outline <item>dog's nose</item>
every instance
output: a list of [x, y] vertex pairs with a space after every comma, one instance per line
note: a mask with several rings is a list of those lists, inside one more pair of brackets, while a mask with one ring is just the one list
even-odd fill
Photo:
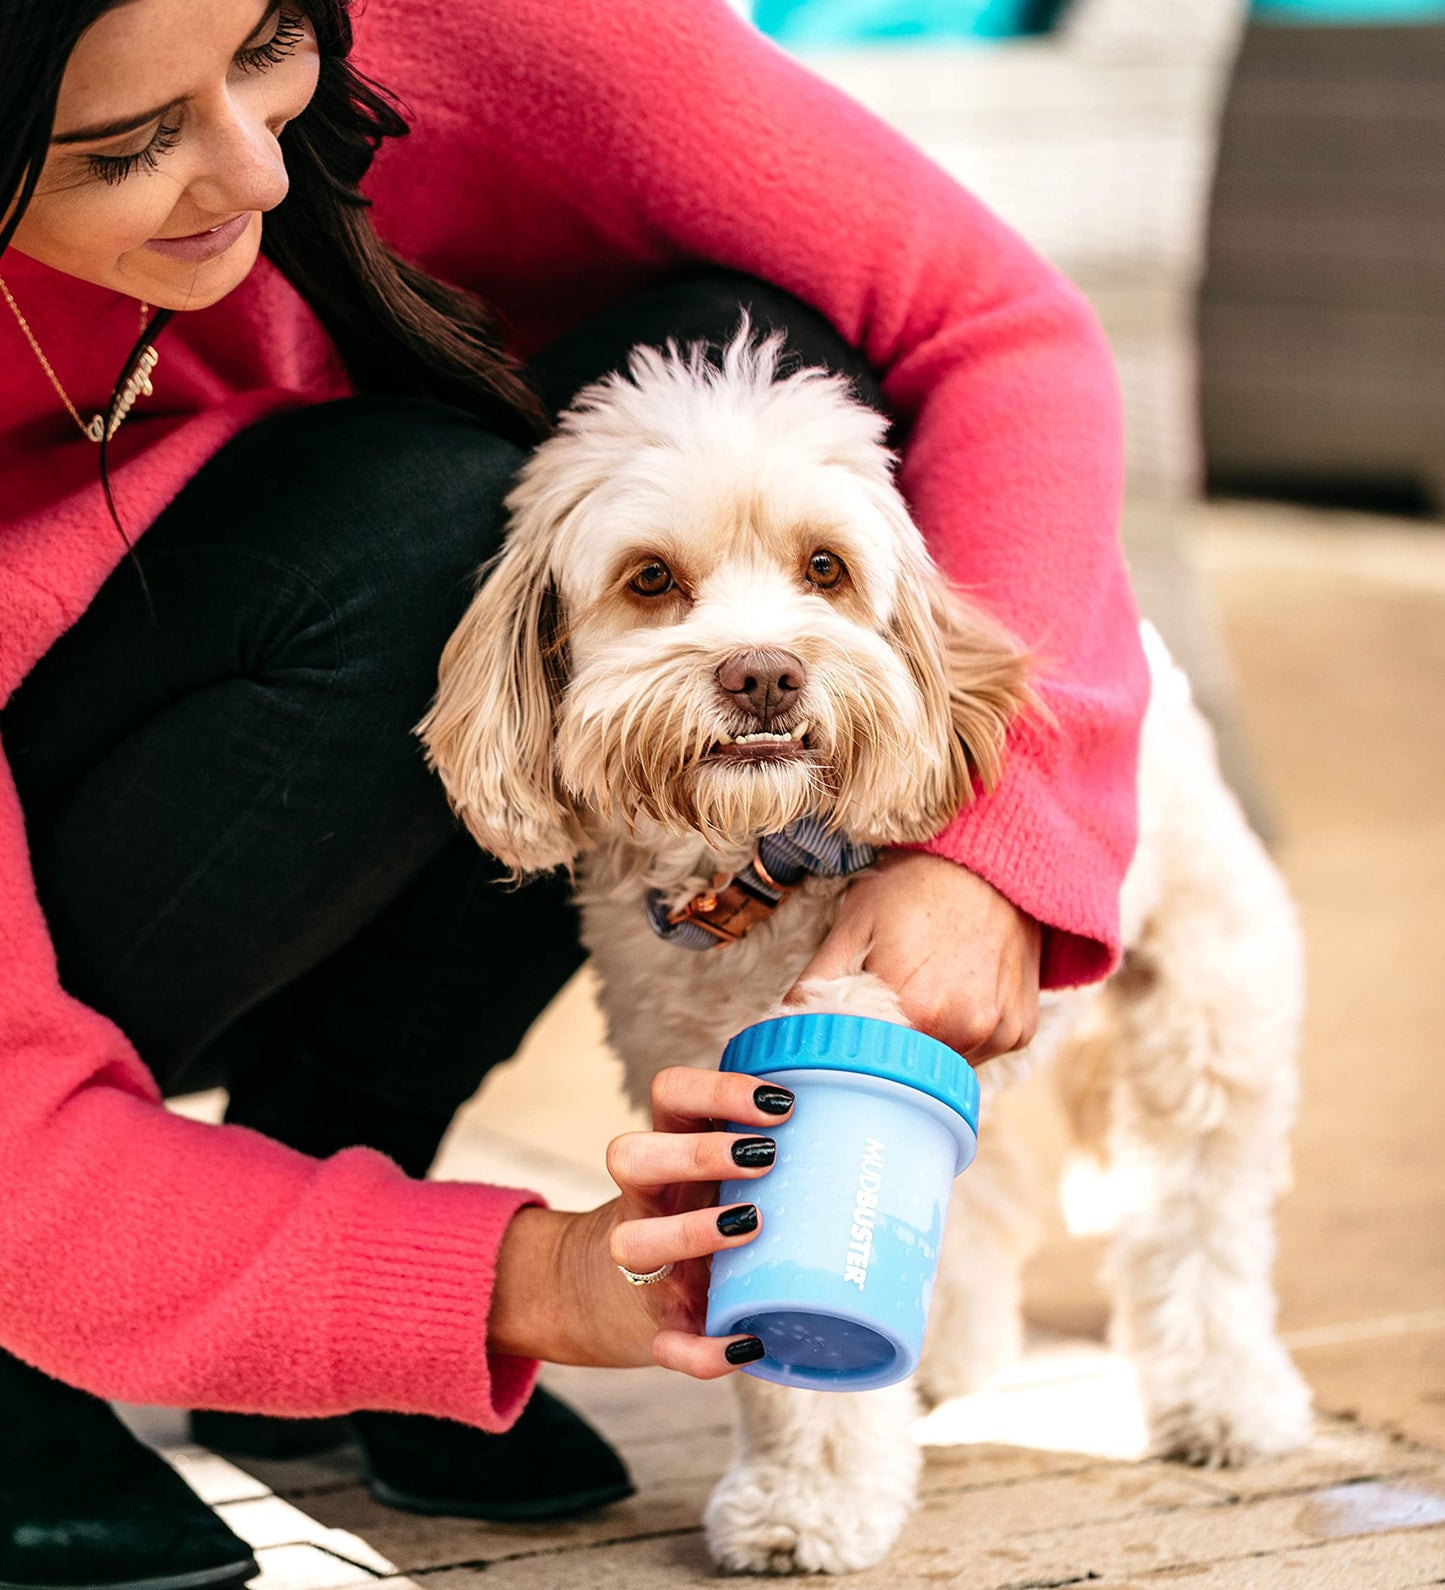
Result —
[[760, 649], [737, 652], [718, 667], [717, 676], [722, 690], [740, 706], [751, 711], [764, 723], [786, 711], [794, 702], [806, 682], [806, 671], [801, 660], [792, 653], [779, 649]]

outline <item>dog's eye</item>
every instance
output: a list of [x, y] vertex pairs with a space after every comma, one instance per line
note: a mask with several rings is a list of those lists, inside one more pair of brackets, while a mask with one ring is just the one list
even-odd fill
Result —
[[808, 581], [816, 587], [826, 589], [836, 586], [846, 571], [841, 559], [827, 550], [821, 549], [814, 552], [809, 559], [807, 574]]
[[659, 560], [654, 560], [643, 566], [629, 583], [630, 589], [641, 595], [651, 597], [662, 595], [673, 589], [675, 583], [671, 572], [667, 565]]

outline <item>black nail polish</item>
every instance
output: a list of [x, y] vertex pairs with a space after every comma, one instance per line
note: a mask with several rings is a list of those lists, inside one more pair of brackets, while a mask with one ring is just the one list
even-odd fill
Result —
[[731, 1156], [736, 1165], [747, 1168], [755, 1168], [773, 1165], [776, 1155], [776, 1143], [774, 1139], [762, 1136], [738, 1139], [731, 1147]]
[[717, 1223], [718, 1230], [725, 1236], [732, 1237], [749, 1233], [757, 1229], [759, 1221], [756, 1205], [746, 1204], [728, 1209], [718, 1216]]
[[756, 1361], [765, 1356], [765, 1347], [760, 1338], [749, 1336], [729, 1344], [725, 1349], [725, 1358], [730, 1364], [739, 1365]]
[[753, 1093], [753, 1102], [758, 1109], [768, 1114], [785, 1115], [794, 1105], [794, 1096], [791, 1091], [777, 1086], [764, 1085], [758, 1087]]

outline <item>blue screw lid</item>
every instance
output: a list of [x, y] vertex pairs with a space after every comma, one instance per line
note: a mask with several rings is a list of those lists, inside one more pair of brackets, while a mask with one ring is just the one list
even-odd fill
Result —
[[760, 1077], [782, 1069], [848, 1071], [892, 1081], [916, 1088], [956, 1111], [976, 1134], [979, 1109], [979, 1083], [973, 1068], [955, 1051], [934, 1038], [910, 1028], [875, 1018], [839, 1014], [801, 1013], [753, 1024], [729, 1040], [719, 1069]]

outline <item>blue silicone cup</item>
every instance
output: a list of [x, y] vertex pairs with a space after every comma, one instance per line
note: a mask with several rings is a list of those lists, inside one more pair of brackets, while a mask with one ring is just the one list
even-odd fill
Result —
[[[739, 1033], [728, 1045], [720, 1067], [788, 1087], [797, 1096], [793, 1114], [776, 1128], [777, 1159], [763, 1178], [722, 1182], [720, 1203], [755, 1202], [763, 1218], [753, 1241], [713, 1256], [706, 1329], [710, 1337], [747, 1333], [762, 1338], [767, 1355], [743, 1371], [775, 1383], [812, 1389], [850, 1391], [879, 1388], [907, 1377], [918, 1365], [952, 1182], [975, 1157], [979, 1091], [974, 1070], [945, 1044], [897, 1024], [854, 1016], [805, 1014], [762, 1022]], [[759, 1128], [729, 1123], [731, 1130], [755, 1135]]]

